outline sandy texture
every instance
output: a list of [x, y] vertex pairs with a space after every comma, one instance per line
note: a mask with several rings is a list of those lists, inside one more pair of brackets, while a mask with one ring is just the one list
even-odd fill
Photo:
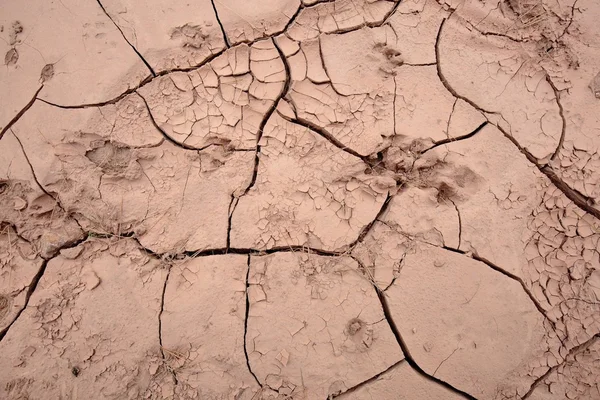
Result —
[[125, 0], [4, 2], [0, 19], [0, 50], [5, 59], [0, 75], [0, 306], [0, 399], [346, 400], [600, 400], [600, 59], [599, 6], [595, 0], [249, 0], [147, 1]]

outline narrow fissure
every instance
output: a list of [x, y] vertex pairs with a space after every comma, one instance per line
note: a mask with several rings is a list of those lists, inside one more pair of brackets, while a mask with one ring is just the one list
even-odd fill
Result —
[[231, 245], [231, 235], [232, 223], [233, 213], [239, 201], [239, 199], [235, 194], [231, 194], [231, 200], [228, 209], [227, 233], [226, 240], [226, 249], [230, 249]]
[[566, 118], [564, 114], [564, 109], [561, 102], [560, 97], [560, 92], [548, 74], [546, 74], [545, 78], [548, 83], [551, 87], [555, 95], [557, 105], [559, 109], [559, 114], [561, 118], [561, 133], [557, 147], [555, 151], [551, 156], [551, 160], [555, 160], [557, 156], [558, 156], [563, 145], [566, 133]]
[[0, 331], [0, 341], [2, 341], [14, 323], [18, 320], [20, 316], [23, 312], [28, 306], [30, 299], [38, 284], [40, 280], [44, 274], [48, 263], [52, 259], [47, 259], [42, 261], [42, 263], [38, 271], [32, 280], [28, 287], [25, 299], [24, 306], [18, 312], [14, 318], [7, 327]]
[[310, 130], [328, 141], [333, 145], [339, 149], [360, 159], [368, 165], [372, 164], [368, 157], [364, 156], [352, 149], [346, 146], [325, 129], [315, 124], [308, 120], [302, 118], [296, 115], [296, 118], [291, 118], [281, 113], [278, 113], [281, 117], [289, 122], [302, 126]]
[[250, 364], [247, 347], [248, 324], [250, 304], [249, 293], [249, 279], [250, 271], [251, 257], [252, 256], [248, 255], [247, 262], [247, 269], [245, 281], [245, 310], [244, 331], [243, 346], [247, 367], [250, 373], [254, 378], [257, 384], [262, 388], [263, 384], [259, 381], [257, 377], [253, 371]]
[[164, 364], [167, 369], [171, 374], [173, 378], [175, 385], [179, 384], [178, 383], [178, 379], [175, 370], [168, 364], [164, 349], [162, 335], [162, 315], [164, 311], [165, 297], [166, 291], [170, 276], [172, 268], [172, 264], [169, 264], [167, 272], [162, 290], [160, 308], [158, 316], [158, 335], [160, 350]]
[[[67, 217], [70, 216], [66, 209], [62, 204], [60, 200], [59, 196], [55, 196], [48, 191], [40, 182], [37, 177], [37, 175], [21, 141], [19, 137], [18, 137], [11, 128], [10, 132], [14, 136], [20, 147], [22, 151], [24, 157], [29, 167], [32, 174], [34, 180], [42, 192], [54, 200], [54, 201], [58, 207]], [[84, 229], [76, 218], [72, 218], [73, 220], [78, 226], [83, 234]]]
[[53, 260], [60, 251], [66, 249], [73, 248], [78, 246], [87, 240], [87, 236], [74, 242], [66, 244], [57, 250], [54, 256], [48, 258], [43, 260], [41, 265], [37, 272], [32, 279], [29, 285], [27, 290], [24, 304], [21, 310], [17, 314], [13, 320], [11, 321], [9, 325], [0, 331], [0, 341], [2, 341], [7, 334], [10, 329], [19, 318], [23, 312], [27, 308], [31, 297], [35, 291], [39, 282], [43, 276], [46, 270], [48, 263]]
[[97, 0], [98, 5], [99, 5], [106, 16], [110, 19], [114, 26], [118, 29], [120, 33], [123, 38], [137, 55], [149, 70], [153, 77], [156, 77], [156, 74], [154, 70], [142, 55], [130, 41], [128, 40], [120, 26], [118, 25], [107, 11], [103, 5], [100, 0]]
[[481, 130], [490, 123], [486, 120], [472, 131], [470, 133], [463, 135], [451, 138], [443, 139], [436, 142], [430, 147], [423, 151], [422, 154], [434, 149], [435, 148], [449, 143], [456, 142], [464, 140], [471, 138], [481, 131]]
[[[291, 85], [291, 75], [290, 68], [285, 55], [275, 40], [271, 39], [273, 44], [276, 49], [283, 64], [285, 72], [285, 82], [280, 92], [260, 122], [256, 139], [256, 148], [254, 166], [253, 174], [250, 182], [240, 197], [246, 195], [255, 184], [257, 178], [260, 159], [261, 149], [260, 141], [264, 132], [264, 129], [268, 121], [275, 111], [280, 101], [287, 93]], [[232, 214], [235, 210], [235, 207], [232, 211]]]
[[211, 0], [211, 4], [218, 24], [222, 33], [224, 41], [226, 47], [229, 48], [231, 47], [231, 44], [229, 40], [223, 25], [220, 19], [217, 8], [215, 4], [215, 0]]
[[452, 199], [448, 199], [453, 205], [457, 213], [458, 223], [458, 249], [460, 249], [462, 241], [462, 220], [460, 210], [459, 210], [457, 205], [456, 204]]
[[393, 197], [393, 195], [388, 193], [388, 194], [380, 209], [374, 219], [361, 229], [357, 239], [349, 246], [350, 249], [354, 248], [358, 243], [361, 243], [372, 229], [376, 222], [380, 220], [380, 219], [385, 213], [389, 207], [390, 204]]
[[2, 139], [4, 135], [22, 116], [26, 111], [30, 109], [36, 100], [38, 95], [44, 86], [42, 84], [35, 93], [31, 100], [14, 116], [0, 132], [0, 140]]
[[377, 380], [382, 376], [391, 371], [397, 367], [404, 362], [406, 362], [405, 358], [394, 363], [384, 370], [369, 378], [338, 394], [330, 396], [327, 400], [331, 400], [336, 398], [340, 396], [350, 394], [356, 391], [362, 387]]
[[144, 97], [140, 93], [136, 91], [135, 93], [138, 95], [143, 102], [147, 110], [150, 119], [153, 125], [162, 135], [167, 141], [176, 146], [182, 148], [186, 150], [200, 151], [210, 146], [210, 145], [205, 146], [201, 148], [197, 148], [186, 144], [182, 142], [177, 141], [168, 134], [167, 134], [165, 130], [159, 126], [154, 117], [148, 103]]

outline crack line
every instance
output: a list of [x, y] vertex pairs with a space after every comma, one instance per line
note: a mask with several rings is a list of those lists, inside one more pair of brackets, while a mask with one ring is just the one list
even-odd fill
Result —
[[103, 5], [100, 0], [97, 0], [98, 5], [99, 5], [104, 13], [111, 21], [121, 34], [123, 38], [137, 55], [149, 70], [153, 77], [157, 76], [154, 70], [142, 55], [130, 41], [128, 40], [120, 26], [115, 22], [111, 16], [107, 11]]
[[558, 370], [562, 366], [566, 363], [568, 358], [576, 355], [584, 351], [592, 345], [594, 341], [600, 339], [600, 333], [597, 333], [585, 342], [571, 349], [567, 355], [562, 362], [552, 367], [545, 373], [534, 381], [527, 393], [520, 400], [525, 400], [529, 398], [542, 381], [549, 377], [553, 372]]
[[566, 118], [564, 114], [564, 109], [560, 100], [560, 92], [548, 74], [546, 72], [545, 78], [548, 83], [551, 87], [554, 92], [556, 100], [557, 105], [559, 109], [559, 116], [560, 114], [562, 124], [561, 129], [561, 133], [557, 147], [555, 151], [551, 156], [550, 160], [555, 160], [559, 154], [564, 142], [565, 137], [566, 133]]
[[249, 279], [250, 271], [251, 257], [249, 253], [247, 260], [247, 270], [245, 282], [246, 284], [245, 294], [246, 304], [245, 312], [244, 329], [244, 338], [243, 347], [246, 360], [247, 367], [250, 373], [254, 378], [258, 385], [263, 389], [263, 384], [259, 381], [256, 375], [253, 371], [251, 367], [248, 354], [247, 345], [248, 324], [250, 304], [249, 295]]
[[[439, 45], [444, 26], [450, 17], [442, 19], [437, 35], [435, 45], [435, 51], [437, 62], [437, 70], [439, 79], [447, 90], [454, 96], [463, 100], [484, 114], [489, 123], [493, 125], [502, 132], [504, 136], [512, 142], [527, 159], [543, 174], [568, 198], [577, 206], [584, 211], [594, 216], [595, 218], [600, 219], [600, 211], [593, 206], [594, 201], [568, 185], [560, 179], [554, 170], [547, 164], [540, 164], [538, 160], [526, 149], [518, 143], [516, 139], [498, 124], [492, 123], [487, 114], [503, 116], [500, 113], [484, 109], [471, 100], [457, 93], [449, 84], [444, 76], [441, 68], [440, 51]], [[563, 127], [566, 121], [563, 118]]]
[[456, 394], [470, 400], [477, 400], [474, 396], [453, 386], [449, 383], [427, 373], [418, 365], [410, 353], [408, 347], [402, 337], [399, 330], [392, 317], [385, 293], [381, 291], [375, 286], [374, 286], [383, 309], [385, 317], [399, 345], [405, 356], [405, 359], [410, 366], [418, 373], [426, 379], [442, 386]]
[[44, 86], [43, 87], [43, 83], [37, 90], [31, 100], [14, 116], [0, 132], [0, 140], [1, 140], [6, 132], [7, 131], [23, 116], [26, 111], [30, 109], [36, 100], [38, 95]]
[[281, 117], [287, 121], [304, 127], [312, 131], [318, 135], [322, 137], [328, 141], [333, 145], [341, 150], [358, 158], [365, 162], [366, 164], [371, 165], [371, 163], [367, 156], [364, 156], [352, 149], [346, 146], [325, 129], [317, 125], [310, 121], [296, 115], [296, 117], [294, 118], [289, 117], [279, 112], [278, 113]]
[[37, 272], [34, 276], [28, 287], [24, 304], [22, 308], [18, 312], [15, 316], [13, 320], [4, 329], [0, 331], [0, 341], [2, 341], [10, 329], [13, 325], [18, 319], [23, 312], [28, 306], [30, 299], [45, 271], [48, 264], [51, 259], [44, 259], [41, 265]]
[[162, 356], [163, 362], [168, 370], [171, 374], [173, 378], [175, 385], [179, 384], [178, 383], [178, 379], [175, 371], [167, 362], [164, 349], [162, 337], [162, 315], [164, 310], [165, 298], [166, 291], [170, 276], [173, 265], [170, 263], [168, 268], [167, 273], [163, 287], [161, 296], [160, 309], [158, 316], [158, 335], [160, 350]]
[[330, 397], [326, 400], [331, 400], [344, 395], [350, 394], [354, 392], [362, 387], [367, 385], [377, 380], [382, 376], [395, 369], [404, 362], [407, 362], [404, 358], [394, 363], [384, 370], [365, 380], [355, 385], [344, 391]]
[[11, 321], [9, 325], [0, 331], [0, 342], [4, 339], [10, 329], [19, 318], [28, 306], [31, 298], [46, 270], [48, 263], [56, 257], [57, 257], [60, 251], [64, 249], [68, 249], [76, 247], [83, 243], [87, 240], [87, 236], [73, 243], [69, 243], [64, 245], [58, 249], [55, 255], [47, 259], [43, 259], [42, 263], [40, 267], [30, 283], [28, 287], [24, 304], [22, 309], [16, 314], [15, 318]]
[[[70, 217], [70, 213], [68, 213], [66, 209], [62, 204], [60, 200], [60, 196], [55, 196], [48, 191], [40, 182], [37, 177], [36, 173], [30, 160], [20, 139], [11, 128], [10, 131], [13, 136], [14, 136], [20, 147], [22, 151], [24, 157], [29, 167], [35, 182], [42, 192], [51, 198], [62, 212], [64, 213], [65, 217]], [[76, 218], [71, 219], [77, 224], [81, 231], [83, 236], [84, 229]]]
[[436, 246], [445, 250], [456, 253], [480, 262], [484, 264], [495, 271], [519, 283], [536, 308], [542, 315], [546, 319], [554, 325], [547, 315], [544, 309], [535, 298], [532, 293], [528, 288], [524, 280], [520, 277], [496, 265], [490, 261], [474, 253], [469, 253], [463, 250], [450, 247], [446, 246]]
[[159, 126], [155, 119], [153, 115], [150, 107], [148, 103], [144, 97], [137, 91], [134, 93], [139, 96], [143, 102], [147, 110], [150, 119], [153, 125], [162, 135], [166, 140], [175, 146], [182, 148], [186, 150], [198, 151], [202, 151], [211, 146], [222, 146], [222, 145], [214, 143], [209, 144], [201, 147], [196, 147], [188, 145], [183, 142], [178, 141], [168, 134], [166, 132], [163, 128]]
[[212, 7], [214, 11], [217, 22], [220, 27], [226, 47], [229, 48], [231, 47], [231, 44], [229, 40], [223, 25], [219, 17], [218, 11], [216, 6], [215, 4], [215, 0], [211, 0]]
[[443, 139], [436, 142], [430, 147], [423, 151], [421, 154], [423, 154], [439, 146], [454, 142], [465, 140], [471, 138], [481, 131], [484, 127], [491, 123], [486, 120], [472, 131], [467, 134], [455, 137]]

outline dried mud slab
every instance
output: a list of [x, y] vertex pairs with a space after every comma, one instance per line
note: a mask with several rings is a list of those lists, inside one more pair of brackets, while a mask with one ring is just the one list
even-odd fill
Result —
[[[149, 75], [149, 71], [96, 1], [82, 3], [73, 0], [51, 3], [42, 0], [25, 3], [4, 1], [2, 7], [4, 11], [0, 23], [3, 28], [0, 34], [0, 53], [5, 55], [5, 66], [0, 69], [0, 91], [11, 94], [0, 99], [0, 129], [4, 128], [13, 117], [37, 94], [40, 98], [63, 105], [73, 105], [102, 102], [116, 97]], [[51, 20], [58, 23], [46, 23]], [[42, 91], [36, 93], [43, 86]]]
[[501, 36], [485, 36], [475, 31], [470, 31], [454, 18], [447, 19], [441, 29], [437, 45], [438, 67], [445, 82], [458, 95], [471, 101], [488, 114], [490, 119], [501, 126], [538, 160], [548, 161], [559, 145], [562, 131], [561, 111], [551, 82], [547, 78], [547, 74], [534, 63], [529, 55], [519, 44]]
[[470, 399], [517, 400], [600, 399], [598, 375], [600, 324], [600, 200], [599, 170], [600, 34], [596, 28], [600, 9], [594, 0], [287, 0], [236, 2], [232, 0], [172, 1], [97, 0], [82, 5], [65, 0], [56, 3], [8, 4], [0, 22], [0, 48], [5, 56], [0, 84], [0, 192], [0, 353], [0, 398], [211, 399]]
[[362, 160], [338, 148], [308, 128], [290, 122], [275, 113], [268, 121], [260, 143], [261, 149], [260, 161], [255, 185], [244, 195], [240, 197], [232, 217], [231, 242], [232, 247], [265, 249], [274, 247], [307, 246], [328, 250], [337, 250], [349, 245], [357, 239], [362, 229], [375, 218], [390, 191], [395, 187], [395, 181], [382, 177], [366, 175], [364, 171], [367, 167]]
[[10, 326], [18, 317], [20, 313], [25, 307], [29, 297], [30, 293], [33, 289], [32, 285], [36, 283], [35, 280], [43, 266], [44, 262], [36, 253], [35, 249], [31, 244], [19, 237], [10, 225], [3, 225], [0, 234], [0, 337], [3, 337]]
[[358, 29], [364, 26], [373, 26], [382, 24], [386, 18], [396, 7], [396, 2], [381, 0], [372, 1], [368, 0], [345, 0], [329, 1], [309, 0], [303, 2], [311, 7], [303, 8], [285, 33], [292, 39], [298, 41], [313, 39], [324, 33], [342, 33]]
[[254, 399], [260, 387], [248, 369], [244, 352], [245, 315], [246, 311], [246, 278], [248, 271], [248, 255], [218, 255], [185, 260], [177, 263], [171, 268], [164, 295], [164, 306], [161, 318], [161, 329], [162, 347], [168, 364], [176, 376], [178, 383], [188, 386], [197, 394], [198, 398], [221, 398]]
[[61, 247], [74, 243], [83, 238], [83, 233], [76, 221], [68, 213], [57, 200], [57, 197], [41, 187], [22, 145], [18, 138], [10, 129], [0, 143], [0, 221], [7, 223], [25, 240], [29, 242], [40, 255], [45, 258], [52, 257]]
[[431, 246], [419, 245], [412, 253], [407, 255], [398, 278], [385, 293], [391, 314], [412, 357], [418, 365], [430, 375], [436, 377], [478, 398], [503, 398], [501, 393], [512, 393], [525, 394], [538, 376], [532, 375], [530, 364], [543, 355], [546, 350], [544, 319], [519, 283], [489, 268], [485, 264], [446, 250]]
[[[487, 127], [468, 140], [447, 144], [436, 149], [447, 164], [436, 178], [438, 190], [445, 189], [447, 200], [455, 205], [460, 218], [460, 251], [471, 253], [523, 282], [539, 306], [555, 324], [553, 335], [558, 335], [564, 348], [549, 361], [550, 366], [564, 358], [568, 351], [588, 340], [599, 331], [600, 294], [596, 277], [600, 260], [597, 247], [600, 236], [598, 221], [591, 215], [581, 210], [534, 168], [518, 150], [496, 128]], [[442, 232], [443, 226], [438, 222], [433, 225]], [[462, 177], [457, 171], [471, 171]], [[511, 165], [511, 169], [503, 168], [507, 164]], [[442, 245], [454, 248], [450, 243]], [[445, 147], [449, 153], [442, 153]]]
[[284, 87], [285, 77], [284, 65], [272, 40], [265, 40], [255, 43], [251, 46], [241, 45], [228, 50], [207, 64], [189, 73], [174, 73], [157, 79], [140, 89], [140, 93], [147, 103], [155, 122], [171, 140], [189, 149], [201, 149], [213, 144], [226, 144], [237, 149], [251, 149], [255, 147], [262, 121], [271, 113], [274, 105]]
[[390, 16], [388, 23], [393, 33], [390, 41], [393, 45], [396, 51], [398, 59], [405, 63], [414, 65], [435, 64], [436, 60], [435, 48], [438, 29], [442, 21], [448, 14], [443, 8], [442, 5], [434, 0], [408, 0], [400, 2], [396, 12]]
[[214, 6], [224, 33], [230, 45], [251, 41], [283, 31], [298, 10], [300, 5], [300, 0], [277, 0], [266, 2], [259, 0], [250, 0], [240, 3], [234, 0], [214, 0]]
[[527, 259], [527, 265], [523, 267], [526, 284], [531, 287], [532, 294], [549, 317], [555, 324], [555, 330], [564, 347], [561, 351], [562, 358], [579, 346], [584, 344], [600, 332], [600, 257], [598, 251], [598, 242], [600, 238], [597, 220], [577, 207], [555, 188], [550, 185], [545, 191], [539, 206], [534, 209], [528, 223], [531, 233], [527, 240], [524, 252]]
[[323, 398], [339, 394], [383, 371], [404, 358], [385, 317], [373, 285], [358, 270], [358, 264], [349, 257], [331, 257], [289, 252], [263, 256], [250, 256], [248, 299], [249, 303], [246, 342], [250, 367], [260, 382], [265, 386], [281, 394], [295, 398]]
[[594, 341], [586, 345], [574, 354], [569, 356], [562, 365], [552, 370], [550, 374], [545, 377], [532, 393], [529, 399], [536, 400], [572, 399], [576, 400], [583, 399], [593, 399], [600, 398], [600, 383], [597, 378], [600, 374], [600, 341], [597, 337]]
[[302, 124], [323, 129], [342, 146], [350, 149], [359, 155], [366, 156], [378, 150], [383, 144], [385, 138], [393, 135], [393, 92], [384, 90], [380, 93], [373, 92], [369, 94], [342, 96], [337, 93], [330, 83], [316, 84], [306, 79], [299, 82], [293, 82], [289, 96], [293, 109], [293, 114], [289, 116]]
[[460, 215], [460, 242], [459, 246], [447, 245], [467, 252], [471, 252], [501, 266], [507, 271], [518, 276], [522, 276], [521, 268], [526, 262], [523, 252], [525, 238], [528, 234], [528, 218], [533, 208], [539, 204], [542, 193], [541, 182], [545, 182], [540, 173], [497, 128], [488, 125], [470, 139], [446, 144], [431, 150], [439, 159], [443, 159], [444, 163], [430, 180], [437, 189], [437, 197], [441, 203], [456, 207], [457, 211]]
[[23, 137], [23, 146], [34, 169], [45, 172], [37, 178], [45, 190], [58, 194], [61, 204], [74, 215], [85, 229], [96, 233], [121, 235], [135, 232], [143, 244], [154, 251], [175, 253], [186, 250], [193, 251], [209, 247], [224, 248], [227, 244], [227, 230], [229, 207], [233, 193], [246, 187], [252, 175], [254, 160], [252, 152], [243, 151], [237, 152], [225, 147], [210, 147], [200, 152], [183, 149], [166, 140], [154, 126], [143, 99], [134, 93], [115, 104], [96, 109], [91, 108], [70, 110], [58, 109], [42, 103], [36, 105], [13, 128], [15, 134]]
[[464, 397], [453, 392], [448, 389], [430, 381], [414, 371], [412, 367], [406, 362], [403, 362], [391, 368], [371, 381], [367, 382], [355, 390], [349, 391], [336, 398], [343, 400], [366, 400], [377, 399], [446, 400], [454, 400], [463, 399]]
[[393, 197], [385, 211], [377, 220], [367, 236], [354, 247], [352, 254], [360, 260], [366, 270], [368, 275], [380, 290], [387, 289], [399, 275], [406, 255], [414, 247], [414, 241], [419, 241], [441, 247], [459, 248], [460, 233], [459, 216], [453, 204], [447, 199], [440, 199], [439, 192], [434, 188], [422, 189], [414, 187], [409, 187]]
[[[563, 145], [555, 158], [550, 164], [564, 181], [571, 187], [591, 199], [596, 208], [600, 201], [599, 182], [600, 165], [598, 159], [599, 144], [597, 139], [600, 125], [600, 116], [597, 111], [600, 104], [600, 88], [597, 84], [600, 71], [600, 56], [596, 50], [600, 44], [600, 35], [595, 28], [597, 13], [593, 11], [596, 3], [581, 0], [577, 2], [576, 7], [579, 12], [574, 12], [568, 31], [569, 34], [564, 36], [565, 45], [563, 51], [555, 51], [551, 60], [555, 67], [552, 71], [558, 81], [564, 81], [565, 90], [561, 91], [560, 97], [565, 117], [565, 136]], [[569, 56], [577, 59], [577, 68], [562, 68]]]
[[156, 261], [150, 260], [132, 245], [131, 241], [101, 241], [91, 240], [77, 247], [62, 251], [61, 255], [49, 261], [27, 307], [0, 344], [1, 359], [0, 390], [3, 398], [9, 399], [38, 397], [42, 393], [47, 397], [76, 396], [80, 393], [91, 394], [98, 398], [140, 398], [146, 396], [150, 381], [161, 367], [158, 340], [158, 319], [161, 295], [167, 273]]
[[196, 1], [192, 3], [177, 1], [152, 0], [141, 4], [132, 0], [103, 0], [102, 3], [107, 13], [122, 32], [127, 41], [131, 43], [156, 73], [174, 68], [183, 68], [197, 66], [212, 55], [224, 49], [226, 45], [210, 0]]

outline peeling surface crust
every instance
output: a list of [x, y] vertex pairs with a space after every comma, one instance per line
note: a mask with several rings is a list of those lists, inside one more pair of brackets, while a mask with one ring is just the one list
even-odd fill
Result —
[[236, 2], [232, 0], [166, 1], [103, 0], [87, 2], [38, 0], [24, 3], [4, 1], [0, 18], [0, 49], [5, 56], [0, 79], [0, 145], [0, 399], [80, 398], [109, 399], [395, 399], [600, 400], [600, 111], [600, 7], [592, 0], [284, 0]]

